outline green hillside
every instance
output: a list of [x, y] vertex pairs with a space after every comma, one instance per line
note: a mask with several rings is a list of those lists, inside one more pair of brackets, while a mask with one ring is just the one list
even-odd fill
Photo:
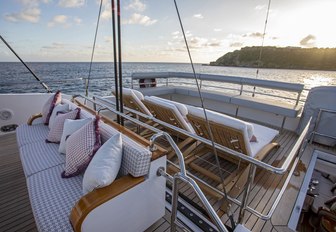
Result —
[[[310, 48], [288, 47], [283, 48], [277, 47], [263, 47], [262, 51], [262, 55], [259, 68], [275, 68], [298, 69], [330, 70], [336, 70], [336, 48]], [[256, 46], [254, 47], [246, 47], [227, 53], [213, 62], [210, 62], [210, 65], [217, 66], [251, 67], [258, 67], [258, 60], [261, 47]]]

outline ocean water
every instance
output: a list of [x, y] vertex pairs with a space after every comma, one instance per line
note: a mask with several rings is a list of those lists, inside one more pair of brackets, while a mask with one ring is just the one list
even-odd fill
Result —
[[[37, 63], [28, 63], [28, 65], [40, 79], [44, 82], [54, 91], [59, 89], [68, 94], [85, 94], [85, 80], [89, 74], [89, 63], [70, 63], [72, 62], [63, 63], [35, 62]], [[0, 62], [0, 93], [43, 93], [45, 90], [21, 63], [11, 62]], [[336, 72], [330, 71], [306, 70], [268, 69], [260, 69], [258, 79], [263, 79], [280, 81], [294, 83], [304, 83], [306, 90], [316, 86], [325, 86], [336, 85]], [[122, 64], [123, 78], [123, 85], [128, 88], [132, 82], [130, 77], [133, 72], [192, 72], [191, 65], [182, 63], [140, 63], [126, 62]], [[102, 96], [110, 95], [111, 91], [114, 87], [114, 68], [113, 63], [102, 63], [93, 63], [91, 73], [90, 80], [89, 93], [96, 94]], [[252, 78], [256, 78], [256, 69], [252, 68], [220, 67], [208, 66], [204, 66], [200, 64], [195, 64], [195, 69], [197, 73], [217, 74]], [[302, 97], [304, 98], [308, 92], [304, 92]], [[222, 86], [228, 87], [227, 83]]]

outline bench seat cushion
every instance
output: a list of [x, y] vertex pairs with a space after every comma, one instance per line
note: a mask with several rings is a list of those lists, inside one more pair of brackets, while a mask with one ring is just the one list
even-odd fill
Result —
[[17, 141], [18, 145], [19, 148], [25, 145], [36, 142], [41, 141], [45, 141], [48, 135], [49, 131], [49, 130], [48, 126], [47, 126], [42, 123], [38, 124], [37, 124], [30, 126], [26, 125], [28, 124], [23, 124], [19, 126], [16, 130]]
[[257, 142], [252, 142], [248, 143], [250, 144], [251, 153], [255, 156], [252, 157], [255, 157], [262, 148], [266, 145], [272, 142], [275, 137], [280, 133], [277, 130], [267, 127], [257, 124], [253, 123], [252, 124], [254, 128], [254, 135], [256, 136], [257, 140]]
[[260, 98], [248, 96], [244, 96], [240, 95], [242, 96], [236, 96], [231, 98], [231, 103], [240, 106], [242, 106], [259, 110], [272, 113], [281, 115], [289, 117], [297, 117], [298, 115], [301, 111], [302, 107], [273, 100], [267, 100], [263, 98]]
[[47, 143], [43, 139], [42, 141], [36, 142], [20, 147], [20, 157], [26, 178], [36, 173], [49, 168], [60, 165], [65, 163], [65, 156], [58, 152], [59, 144]]
[[39, 231], [73, 231], [69, 220], [69, 216], [72, 208], [76, 202], [82, 195], [82, 177], [81, 175], [66, 179], [61, 178], [60, 174], [64, 169], [63, 164], [59, 166], [53, 167], [30, 176], [27, 180], [27, 184], [32, 208], [36, 224]]

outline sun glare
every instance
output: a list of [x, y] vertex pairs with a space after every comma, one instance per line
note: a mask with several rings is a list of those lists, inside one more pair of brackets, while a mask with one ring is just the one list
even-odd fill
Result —
[[[281, 12], [281, 17], [278, 18], [274, 29], [270, 24], [270, 30], [278, 36], [282, 46], [292, 46], [315, 47], [335, 47], [336, 35], [334, 31], [334, 22], [336, 22], [336, 16], [335, 12], [336, 6], [336, 1], [316, 1], [316, 4], [301, 6], [295, 9], [290, 9], [285, 12]], [[302, 40], [308, 36], [311, 36], [306, 40]]]

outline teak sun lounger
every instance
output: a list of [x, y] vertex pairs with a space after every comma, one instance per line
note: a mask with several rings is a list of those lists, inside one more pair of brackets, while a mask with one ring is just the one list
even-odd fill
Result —
[[[261, 160], [275, 148], [279, 147], [279, 144], [271, 142], [278, 135], [278, 131], [267, 127], [256, 124], [245, 122], [241, 120], [222, 114], [212, 111], [206, 110], [209, 123], [213, 136], [214, 142], [224, 146], [235, 151], [237, 151], [252, 157], [256, 159]], [[207, 122], [206, 122], [203, 109], [189, 106], [187, 118], [193, 127], [197, 135], [210, 139], [210, 137]], [[224, 182], [227, 193], [233, 197], [237, 197], [241, 192], [246, 182], [250, 166], [245, 164], [245, 166], [239, 174], [233, 172], [228, 178], [230, 179]], [[194, 156], [190, 156], [191, 159], [185, 161], [193, 168], [210, 178], [218, 181], [220, 178], [215, 176], [214, 174], [191, 162], [195, 159]], [[218, 155], [226, 159], [230, 159], [232, 162], [230, 155], [218, 152]], [[228, 204], [227, 202], [222, 205], [222, 210], [227, 210]], [[208, 151], [213, 149], [210, 146], [204, 146], [208, 147]]]
[[[153, 116], [162, 121], [179, 128], [187, 131], [191, 133], [195, 133], [195, 131], [187, 120], [186, 116], [188, 113], [187, 107], [183, 104], [175, 102], [165, 99], [153, 96], [145, 96], [143, 101], [144, 105], [148, 108]], [[168, 131], [172, 135], [176, 136], [178, 139], [182, 139], [182, 142], [178, 143], [178, 147], [182, 150], [184, 150], [183, 153], [186, 156], [190, 152], [191, 152], [193, 147], [196, 147], [192, 144], [196, 142], [194, 139], [189, 137], [170, 128], [164, 126], [164, 130]], [[167, 155], [168, 159], [173, 157], [175, 153], [171, 153]]]
[[[153, 116], [152, 115], [149, 110], [143, 103], [144, 97], [142, 93], [136, 90], [127, 88], [123, 88], [123, 102], [124, 106], [149, 116]], [[144, 122], [153, 126], [157, 126], [158, 125], [150, 120], [149, 120], [137, 115], [130, 113], [133, 117], [138, 118], [139, 120]], [[148, 133], [151, 134], [149, 130], [145, 130], [140, 133], [139, 127], [138, 129], [138, 133], [143, 136], [146, 136]], [[111, 92], [115, 95], [115, 91]]]

